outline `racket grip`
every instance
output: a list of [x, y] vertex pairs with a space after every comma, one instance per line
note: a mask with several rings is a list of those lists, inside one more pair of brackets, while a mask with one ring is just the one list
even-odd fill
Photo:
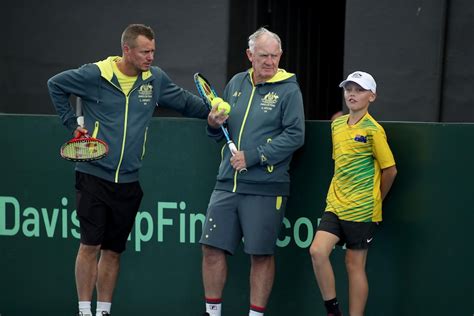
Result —
[[80, 127], [84, 127], [84, 116], [78, 116], [77, 119], [77, 123]]
[[232, 155], [236, 154], [234, 153], [238, 151], [236, 146], [232, 141], [228, 141], [227, 143]]
[[[234, 145], [233, 141], [229, 140], [227, 143], [232, 155], [234, 155], [237, 150], [237, 148], [235, 144]], [[245, 174], [247, 172], [247, 168], [242, 168], [244, 169], [239, 170], [239, 174]]]

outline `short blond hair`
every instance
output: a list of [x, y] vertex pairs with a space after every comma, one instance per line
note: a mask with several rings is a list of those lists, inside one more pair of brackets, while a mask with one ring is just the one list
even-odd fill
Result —
[[127, 26], [127, 27], [123, 32], [121, 38], [121, 42], [122, 48], [125, 44], [131, 48], [135, 47], [136, 40], [138, 36], [142, 35], [146, 37], [147, 39], [152, 40], [153, 40], [155, 36], [153, 31], [151, 27], [141, 24], [131, 24]]

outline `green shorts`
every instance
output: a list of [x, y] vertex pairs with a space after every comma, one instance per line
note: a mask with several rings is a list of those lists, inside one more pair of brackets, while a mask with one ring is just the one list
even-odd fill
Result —
[[243, 240], [244, 252], [253, 255], [272, 255], [274, 252], [278, 236], [284, 216], [284, 212], [286, 207], [287, 197], [277, 196], [265, 196], [240, 194], [224, 191], [214, 190], [211, 196], [207, 212], [200, 243], [218, 248], [223, 250], [230, 254], [234, 253], [241, 240]]

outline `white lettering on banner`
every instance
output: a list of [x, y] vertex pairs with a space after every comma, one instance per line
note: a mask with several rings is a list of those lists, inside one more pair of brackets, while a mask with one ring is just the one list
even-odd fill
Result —
[[[60, 198], [60, 207], [39, 207], [29, 206], [22, 208], [20, 201], [12, 196], [0, 196], [0, 238], [7, 236], [22, 236], [30, 238], [71, 238], [80, 239], [79, 224], [76, 210], [68, 210], [68, 198], [64, 197]], [[134, 229], [129, 236], [128, 240], [133, 243], [135, 251], [140, 252], [144, 244], [155, 241], [159, 243], [176, 242], [183, 244], [194, 244], [198, 242], [205, 219], [205, 212], [188, 212], [186, 202], [157, 201], [156, 206], [156, 211], [142, 210], [137, 213]], [[276, 243], [278, 247], [296, 246], [300, 248], [306, 248], [311, 245], [316, 227], [308, 217], [301, 217], [291, 220], [285, 217], [279, 238]]]

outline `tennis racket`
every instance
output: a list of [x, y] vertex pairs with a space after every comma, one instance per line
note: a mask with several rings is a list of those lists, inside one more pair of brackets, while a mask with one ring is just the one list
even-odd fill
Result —
[[[67, 160], [79, 162], [84, 162], [96, 160], [100, 159], [104, 157], [108, 154], [108, 145], [103, 141], [94, 137], [90, 137], [90, 136], [86, 134], [84, 135], [79, 135], [68, 141], [61, 146], [60, 151], [60, 156]], [[82, 100], [78, 96], [76, 103], [76, 108], [77, 122], [79, 126], [84, 127], [84, 118], [82, 115]]]
[[[200, 73], [194, 73], [194, 81], [198, 91], [200, 95], [204, 100], [208, 104], [209, 108], [212, 108], [212, 100], [218, 97], [216, 92], [207, 79]], [[238, 150], [235, 144], [232, 140], [228, 131], [224, 124], [220, 126], [226, 140], [227, 145], [232, 155]], [[244, 168], [238, 171], [240, 174], [247, 172], [247, 168]]]

